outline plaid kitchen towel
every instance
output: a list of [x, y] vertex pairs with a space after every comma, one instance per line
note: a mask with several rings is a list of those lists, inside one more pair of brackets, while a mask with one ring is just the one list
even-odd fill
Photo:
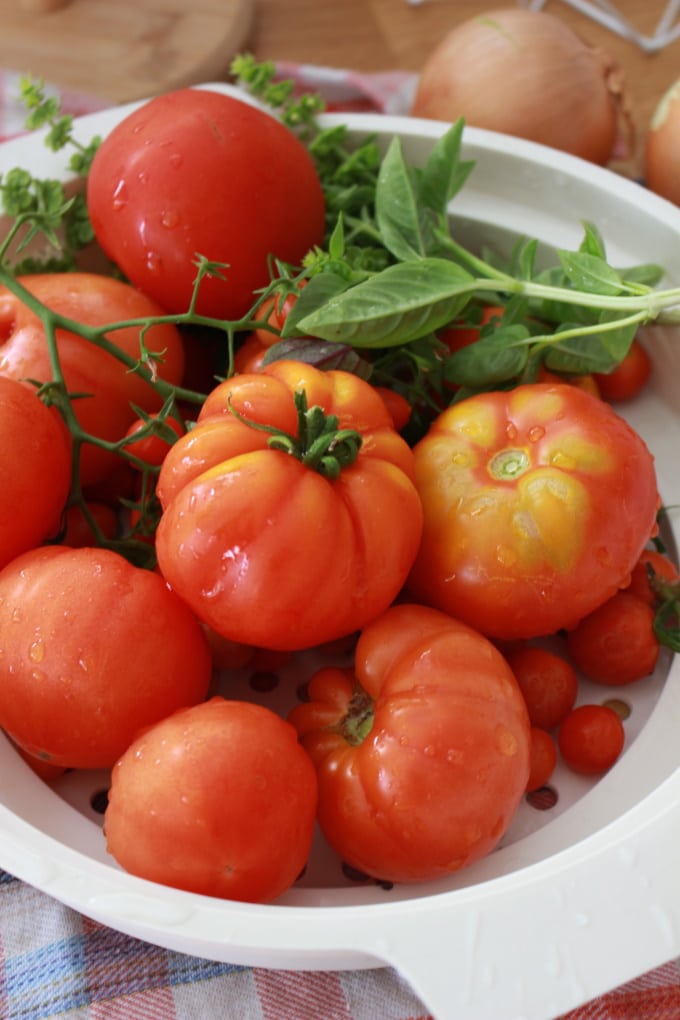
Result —
[[[90, 920], [0, 870], [0, 1020], [204, 1020], [432, 1020], [400, 975], [390, 968], [349, 972], [290, 972], [229, 965], [172, 952], [134, 939]], [[405, 113], [409, 108], [416, 76], [408, 73], [363, 74], [336, 69], [280, 64], [279, 76], [296, 80], [300, 90], [319, 91], [326, 97], [329, 109]], [[675, 960], [565, 1015], [558, 1020], [680, 1020], [680, 968]], [[0, 71], [0, 140], [22, 133], [25, 113], [20, 100], [19, 75]], [[77, 115], [94, 111], [102, 105], [89, 97], [61, 93], [64, 111]]]

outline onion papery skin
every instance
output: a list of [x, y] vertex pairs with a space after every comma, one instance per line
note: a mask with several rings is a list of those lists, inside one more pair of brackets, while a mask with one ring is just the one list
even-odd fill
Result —
[[[629, 115], [621, 70], [605, 52], [589, 45], [564, 22], [545, 11], [512, 8], [493, 10], [467, 20], [452, 29], [431, 52], [423, 64], [410, 113], [414, 116], [453, 122], [463, 117], [466, 124], [532, 140], [605, 166], [613, 157], [618, 138], [620, 120]], [[629, 143], [632, 136], [631, 123], [626, 124]]]
[[660, 196], [680, 206], [680, 78], [667, 91], [658, 104], [654, 113], [646, 136], [643, 175], [646, 186]]

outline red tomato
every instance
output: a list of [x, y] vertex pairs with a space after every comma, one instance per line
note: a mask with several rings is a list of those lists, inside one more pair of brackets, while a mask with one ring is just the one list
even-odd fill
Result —
[[613, 765], [622, 752], [625, 740], [625, 731], [620, 718], [614, 710], [605, 705], [585, 704], [572, 710], [562, 722], [558, 736], [558, 745], [561, 756], [570, 769], [577, 772], [590, 775], [604, 773]]
[[606, 374], [600, 373], [594, 375], [601, 397], [607, 401], [616, 402], [631, 400], [643, 390], [647, 383], [651, 374], [652, 362], [648, 352], [636, 338], [623, 360], [612, 372]]
[[530, 737], [530, 770], [526, 788], [526, 792], [533, 792], [546, 785], [552, 776], [557, 763], [557, 746], [552, 736], [545, 729], [532, 725]]
[[316, 765], [319, 782], [319, 824], [329, 844], [348, 864], [375, 878], [397, 882], [423, 881], [447, 875], [488, 854], [504, 834], [524, 793], [529, 774], [530, 734], [526, 707], [514, 677], [502, 656], [486, 638], [445, 614], [423, 606], [403, 603], [393, 606], [363, 629], [356, 649], [354, 670], [327, 668], [317, 672], [308, 685], [309, 701], [295, 707], [289, 717]]
[[652, 587], [650, 573], [661, 581], [676, 582], [680, 580], [680, 574], [677, 567], [668, 556], [654, 549], [644, 549], [638, 562], [632, 570], [630, 582], [625, 590], [646, 602], [651, 606], [655, 606], [658, 601], [658, 596]]
[[58, 415], [47, 407], [30, 388], [17, 381], [0, 376], [0, 485], [3, 493], [0, 508], [0, 568], [20, 554], [40, 544], [59, 530], [60, 519], [71, 485], [71, 446], [67, 431]]
[[[71, 403], [82, 429], [97, 437], [114, 442], [120, 439], [137, 415], [131, 404], [149, 412], [159, 409], [163, 401], [150, 385], [113, 356], [77, 334], [64, 329], [57, 329], [57, 343], [62, 370], [69, 393], [81, 395]], [[158, 315], [161, 309], [151, 300], [127, 284], [113, 278], [87, 273], [54, 273], [25, 277], [21, 281], [28, 290], [54, 312], [85, 325], [99, 327], [118, 322]], [[0, 364], [0, 374], [22, 380], [52, 381], [53, 375], [43, 326], [39, 318], [8, 290], [0, 287], [0, 332], [3, 336]], [[178, 384], [182, 378], [184, 359], [181, 337], [173, 325], [155, 325], [146, 332], [144, 341], [148, 350], [162, 357], [156, 365], [159, 376], [173, 384]], [[87, 485], [101, 481], [117, 463], [116, 455], [87, 443], [81, 451], [81, 483]], [[108, 334], [110, 341], [136, 361], [140, 356], [140, 327], [127, 327]]]
[[[413, 481], [413, 452], [395, 430], [381, 396], [368, 383], [346, 372], [321, 370], [288, 359], [268, 365], [261, 373], [238, 375], [219, 385], [207, 398], [195, 427], [170, 449], [159, 474], [157, 492], [163, 511], [155, 540], [159, 565], [169, 583], [205, 623], [223, 636], [239, 643], [278, 650], [297, 650], [353, 633], [391, 603], [402, 587], [416, 553], [421, 531], [421, 506]], [[341, 430], [356, 430], [361, 443], [355, 461], [343, 463], [336, 478], [324, 473], [328, 460], [312, 456], [317, 448], [311, 440], [334, 415]], [[252, 425], [271, 426], [300, 441], [307, 452], [269, 448], [269, 433]], [[306, 394], [309, 416], [296, 411], [295, 393]], [[326, 437], [335, 444], [333, 429]]]
[[139, 736], [114, 767], [104, 827], [109, 852], [125, 870], [152, 881], [201, 894], [243, 901], [266, 902], [275, 899], [295, 881], [307, 862], [314, 830], [317, 786], [313, 764], [298, 743], [293, 727], [269, 710], [257, 705], [214, 697], [203, 704], [174, 713]]
[[479, 339], [482, 328], [490, 323], [499, 322], [505, 311], [504, 306], [492, 305], [484, 305], [479, 314], [479, 323], [474, 325], [466, 324], [464, 319], [438, 331], [437, 336], [449, 349], [451, 353], [470, 345]]
[[[174, 441], [164, 438], [160, 431], [154, 431], [136, 438], [149, 424], [139, 417], [130, 425], [125, 434], [129, 441], [124, 448], [135, 457], [144, 462], [147, 466], [156, 467], [160, 466]], [[166, 428], [173, 433], [176, 438], [184, 434], [185, 430], [182, 424], [175, 418], [169, 416], [163, 419], [162, 426], [163, 432]]]
[[[64, 523], [65, 529], [61, 539], [61, 544], [74, 548], [97, 545], [95, 532], [80, 506], [75, 504], [68, 508]], [[99, 531], [108, 539], [115, 538], [119, 530], [119, 521], [117, 513], [112, 507], [102, 503], [89, 503], [87, 509]]]
[[653, 457], [640, 437], [608, 404], [569, 384], [522, 385], [508, 392], [489, 392], [465, 399], [443, 412], [415, 448], [416, 482], [425, 511], [423, 540], [408, 585], [417, 598], [460, 618], [487, 635], [502, 639], [533, 638], [572, 626], [627, 582], [630, 572], [657, 525], [658, 496]]
[[135, 567], [117, 553], [103, 549], [51, 546], [35, 549], [15, 559], [0, 572], [0, 631], [3, 653], [0, 663], [0, 726], [28, 753], [66, 768], [104, 768], [112, 765], [140, 730], [178, 708], [204, 700], [211, 677], [211, 659], [206, 640], [196, 619], [158, 574]]
[[182, 89], [155, 97], [129, 115], [108, 134], [97, 151], [88, 176], [87, 199], [91, 220], [99, 244], [128, 278], [170, 312], [185, 312], [189, 306], [196, 272], [196, 255], [227, 265], [220, 278], [205, 279], [198, 298], [197, 312], [228, 320], [241, 318], [254, 303], [254, 293], [270, 280], [269, 256], [298, 265], [307, 251], [323, 241], [325, 212], [323, 192], [312, 160], [304, 145], [278, 119], [246, 102], [206, 89]]
[[532, 725], [547, 730], [553, 729], [574, 706], [578, 692], [578, 677], [572, 665], [563, 657], [547, 649], [528, 646], [506, 652], [506, 658], [517, 680], [525, 700]]
[[403, 395], [392, 389], [387, 387], [377, 386], [376, 389], [382, 398], [390, 415], [394, 428], [398, 431], [402, 431], [410, 420], [412, 408], [408, 401]]
[[654, 610], [649, 604], [623, 589], [581, 620], [568, 634], [568, 647], [572, 661], [584, 675], [597, 682], [610, 685], [625, 685], [647, 677], [654, 671], [660, 652], [659, 642], [654, 632]]

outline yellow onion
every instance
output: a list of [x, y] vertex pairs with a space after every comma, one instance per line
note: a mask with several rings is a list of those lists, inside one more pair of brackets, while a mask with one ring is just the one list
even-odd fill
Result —
[[658, 104], [651, 120], [645, 141], [644, 162], [644, 180], [649, 189], [680, 206], [680, 78], [667, 91]]
[[628, 143], [632, 144], [632, 128], [621, 70], [605, 52], [587, 44], [568, 24], [547, 12], [524, 8], [510, 8], [489, 11], [464, 21], [451, 30], [431, 52], [422, 66], [411, 110], [411, 115], [452, 122], [462, 117], [467, 124], [532, 140], [604, 165], [614, 156], [621, 122], [625, 123]]

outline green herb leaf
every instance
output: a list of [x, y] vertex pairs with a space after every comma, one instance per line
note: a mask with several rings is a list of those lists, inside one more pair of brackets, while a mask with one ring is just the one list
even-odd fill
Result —
[[471, 389], [484, 389], [516, 379], [522, 375], [527, 364], [529, 353], [528, 341], [530, 334], [526, 327], [519, 325], [501, 326], [472, 344], [457, 351], [448, 358], [445, 369], [445, 377], [448, 382]]
[[620, 294], [623, 288], [620, 274], [601, 257], [581, 252], [576, 253], [563, 250], [558, 250], [558, 256], [562, 267], [569, 282], [577, 289], [591, 293], [613, 295]]
[[449, 203], [462, 188], [475, 166], [474, 161], [461, 161], [460, 153], [464, 121], [460, 118], [437, 141], [431, 151], [420, 177], [419, 197], [423, 205], [441, 217], [445, 217]]
[[311, 335], [335, 342], [350, 343], [358, 347], [387, 347], [408, 342], [442, 327], [455, 318], [466, 305], [474, 288], [474, 278], [459, 266], [445, 259], [427, 258], [396, 264], [335, 296], [313, 312], [297, 321], [297, 328]]
[[377, 225], [385, 245], [396, 258], [405, 261], [421, 258], [428, 253], [427, 221], [419, 198], [414, 170], [407, 165], [404, 159], [400, 139], [396, 136], [390, 143], [381, 167], [376, 189], [375, 207]]

